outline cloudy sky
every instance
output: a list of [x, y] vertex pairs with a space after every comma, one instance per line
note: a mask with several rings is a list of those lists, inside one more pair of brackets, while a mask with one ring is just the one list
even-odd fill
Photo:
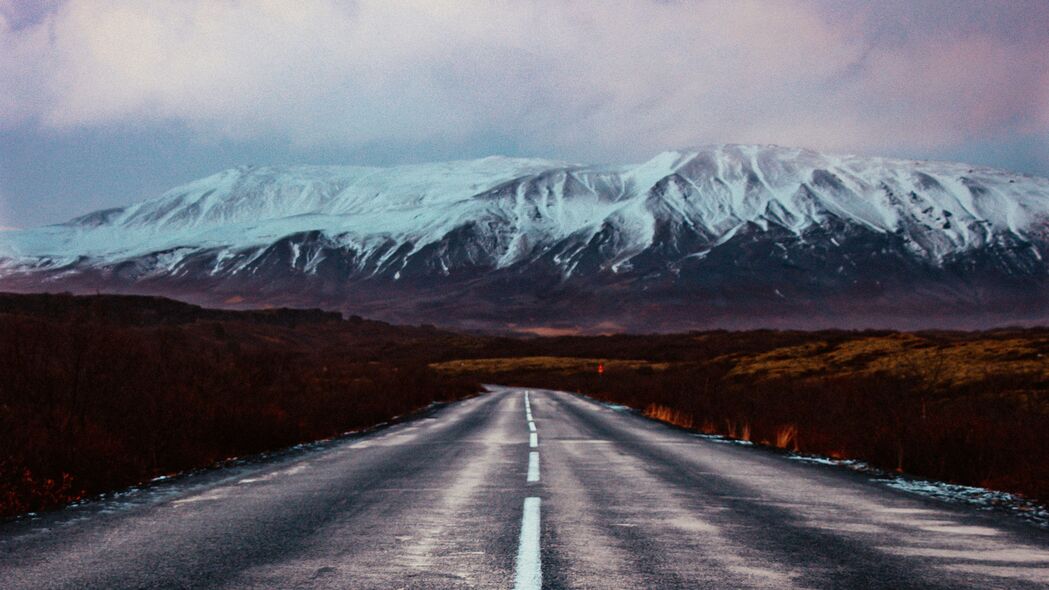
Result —
[[241, 163], [391, 164], [503, 154], [615, 163], [642, 161], [664, 149], [725, 142], [797, 145], [825, 151], [970, 161], [1049, 177], [1049, 3], [1045, 0], [878, 0], [573, 1], [219, 0], [0, 0], [0, 227], [23, 227], [62, 221], [82, 212], [148, 198], [177, 184]]

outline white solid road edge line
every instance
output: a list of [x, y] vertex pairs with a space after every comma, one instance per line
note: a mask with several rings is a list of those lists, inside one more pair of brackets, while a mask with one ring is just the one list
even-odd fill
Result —
[[516, 564], [515, 590], [541, 590], [542, 584], [540, 546], [540, 497], [529, 497], [524, 500], [524, 505], [518, 554]]
[[527, 478], [527, 482], [537, 482], [540, 480], [539, 461], [539, 453], [535, 451], [529, 453], [529, 460]]

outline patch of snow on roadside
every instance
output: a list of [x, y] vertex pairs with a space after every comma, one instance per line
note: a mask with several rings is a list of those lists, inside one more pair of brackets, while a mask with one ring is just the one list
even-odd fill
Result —
[[876, 468], [862, 461], [844, 459], [840, 460], [822, 456], [788, 453], [787, 457], [792, 460], [807, 463], [845, 468], [871, 476], [871, 481], [897, 490], [932, 498], [945, 502], [970, 505], [983, 510], [1005, 512], [1044, 528], [1049, 528], [1049, 508], [1033, 501], [1011, 493], [976, 487], [924, 479], [890, 472]]
[[754, 442], [745, 440], [726, 437], [721, 435], [705, 434], [696, 434], [695, 436], [704, 440], [715, 443], [724, 444], [730, 444], [742, 446], [754, 446]]

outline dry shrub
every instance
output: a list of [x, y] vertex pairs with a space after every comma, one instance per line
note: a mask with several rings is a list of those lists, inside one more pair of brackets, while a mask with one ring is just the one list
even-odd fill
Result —
[[746, 441], [751, 441], [751, 426], [749, 422], [745, 421], [725, 420], [725, 429], [723, 433], [726, 437]]
[[883, 332], [791, 332], [765, 331], [588, 338], [579, 337], [491, 343], [476, 354], [488, 357], [510, 357], [516, 354], [597, 358], [645, 359], [666, 364], [666, 369], [646, 374], [635, 371], [597, 376], [588, 372], [519, 371], [499, 375], [503, 383], [584, 392], [603, 401], [644, 409], [664, 421], [691, 421], [696, 431], [758, 441], [781, 448], [862, 460], [878, 467], [969, 485], [986, 485], [1049, 502], [1049, 328], [971, 332], [905, 333]]
[[[605, 401], [643, 409], [648, 416], [683, 427], [813, 453], [860, 459], [877, 466], [965, 484], [988, 485], [1049, 502], [1049, 329], [938, 333], [757, 331], [519, 339], [457, 335], [429, 328], [398, 327], [356, 318], [343, 322], [319, 312], [257, 312], [241, 315], [148, 298], [43, 296], [22, 298], [0, 294], [0, 487], [0, 514], [53, 506], [73, 498], [236, 455], [274, 448], [373, 424], [437, 400], [471, 395], [479, 382], [580, 391]], [[605, 375], [596, 374], [597, 362], [606, 366]]]
[[[448, 335], [369, 323], [333, 321], [322, 315], [311, 324], [308, 314], [261, 314], [261, 320], [247, 322], [237, 314], [203, 322], [193, 318], [194, 309], [179, 303], [171, 313], [153, 313], [160, 323], [146, 323], [75, 310], [84, 299], [39, 299], [40, 313], [0, 313], [0, 505], [0, 517], [56, 507], [81, 497], [138, 483], [160, 475], [208, 465], [226, 458], [271, 450], [374, 425], [438, 401], [461, 398], [478, 391], [470, 382], [442, 376], [426, 367]], [[398, 352], [397, 347], [415, 338], [416, 351]], [[173, 302], [156, 304], [161, 310]]]
[[693, 417], [689, 414], [665, 406], [654, 404], [650, 404], [643, 412], [645, 416], [684, 428], [691, 429], [693, 426]]
[[778, 448], [785, 449], [797, 450], [797, 437], [798, 431], [796, 426], [792, 424], [779, 427], [776, 430], [773, 445]]

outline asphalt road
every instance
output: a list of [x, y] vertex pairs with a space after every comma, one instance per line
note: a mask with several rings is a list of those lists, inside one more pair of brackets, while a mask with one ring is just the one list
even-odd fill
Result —
[[616, 588], [1049, 588], [1049, 531], [997, 514], [901, 492], [871, 481], [872, 477], [837, 467], [798, 462], [764, 450], [713, 442], [577, 396], [556, 392], [497, 389], [493, 393], [441, 408], [417, 420], [251, 464], [200, 473], [122, 496], [0, 526], [0, 588]]

